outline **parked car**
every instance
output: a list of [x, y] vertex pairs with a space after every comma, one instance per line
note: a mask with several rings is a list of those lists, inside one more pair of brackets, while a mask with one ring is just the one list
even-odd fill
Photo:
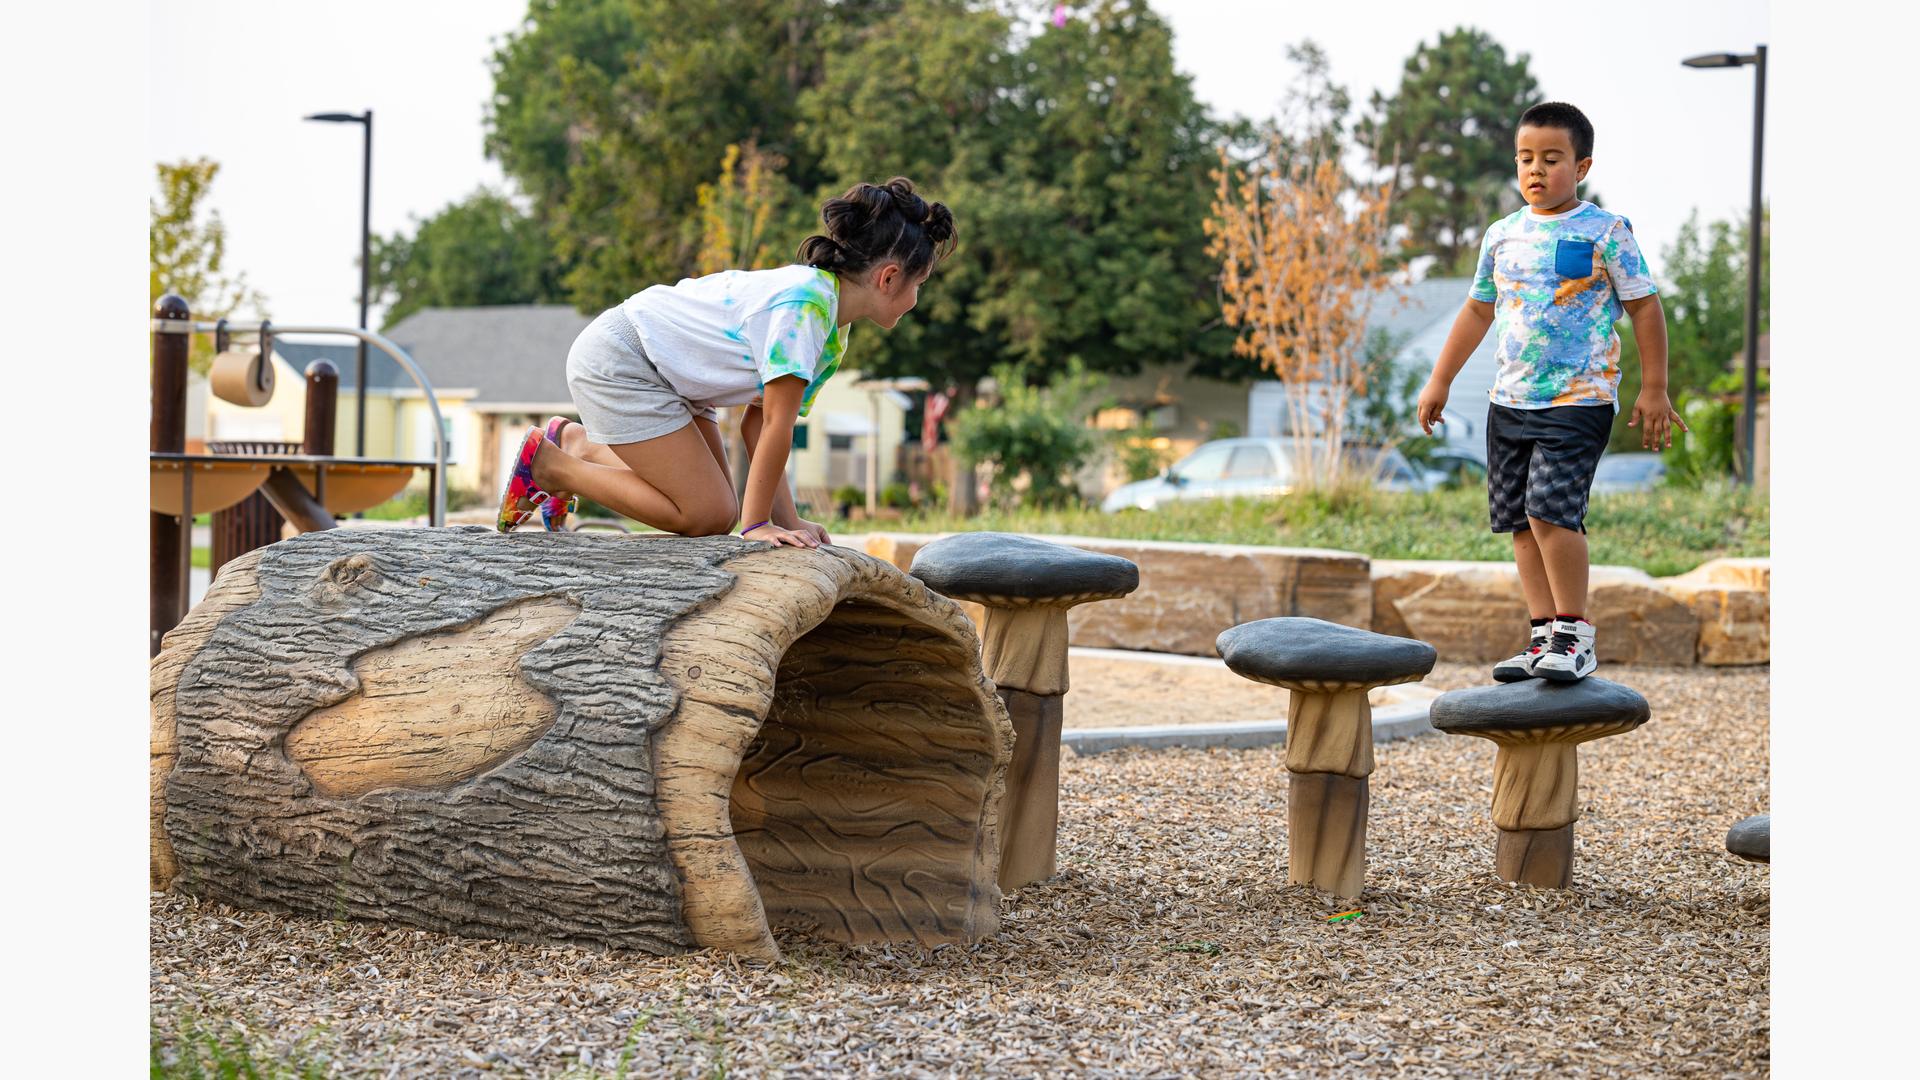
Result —
[[1483, 453], [1469, 447], [1454, 445], [1442, 445], [1428, 452], [1419, 464], [1429, 489], [1445, 487], [1484, 487], [1487, 481], [1488, 471]]
[[1591, 492], [1597, 494], [1652, 490], [1662, 485], [1667, 471], [1666, 460], [1660, 455], [1648, 451], [1604, 455], [1597, 466]]
[[[1205, 443], [1155, 478], [1122, 485], [1103, 499], [1101, 509], [1109, 513], [1132, 509], [1150, 510], [1178, 500], [1243, 497], [1270, 498], [1287, 493], [1293, 486], [1293, 440], [1289, 438], [1233, 438]], [[1345, 448], [1351, 462], [1371, 470], [1376, 487], [1390, 491], [1425, 491], [1428, 483], [1399, 450], [1351, 444]]]

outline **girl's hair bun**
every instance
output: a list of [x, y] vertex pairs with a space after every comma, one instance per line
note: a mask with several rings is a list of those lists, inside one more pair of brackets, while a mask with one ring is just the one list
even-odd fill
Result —
[[837, 273], [858, 273], [882, 261], [896, 261], [913, 277], [927, 272], [954, 247], [955, 228], [951, 212], [942, 204], [925, 201], [907, 177], [894, 177], [882, 185], [859, 183], [821, 208], [827, 235], [810, 236], [799, 246], [799, 262]]
[[954, 235], [954, 223], [951, 211], [942, 203], [931, 203], [924, 225], [927, 238], [937, 245], [950, 241]]
[[800, 263], [837, 273], [846, 271], [849, 256], [848, 251], [828, 236], [814, 235], [806, 238], [799, 247], [797, 258]]

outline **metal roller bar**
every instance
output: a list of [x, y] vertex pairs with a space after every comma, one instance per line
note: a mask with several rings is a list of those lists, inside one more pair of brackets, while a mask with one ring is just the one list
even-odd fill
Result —
[[430, 524], [437, 527], [445, 525], [445, 497], [446, 447], [443, 417], [434, 391], [427, 377], [402, 348], [379, 333], [352, 327], [236, 322], [229, 320], [214, 323], [164, 319], [152, 319], [153, 333], [181, 334], [210, 333], [222, 329], [229, 334], [261, 333], [263, 328], [275, 336], [294, 334], [340, 335], [352, 337], [377, 347], [394, 359], [413, 379], [423, 392], [432, 414], [435, 449], [435, 466], [432, 470], [430, 508]]

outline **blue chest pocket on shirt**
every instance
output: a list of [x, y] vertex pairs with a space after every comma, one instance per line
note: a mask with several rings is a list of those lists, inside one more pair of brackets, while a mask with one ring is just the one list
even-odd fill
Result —
[[1556, 244], [1555, 257], [1555, 268], [1557, 273], [1566, 278], [1584, 278], [1592, 276], [1594, 272], [1593, 263], [1594, 241], [1561, 238]]

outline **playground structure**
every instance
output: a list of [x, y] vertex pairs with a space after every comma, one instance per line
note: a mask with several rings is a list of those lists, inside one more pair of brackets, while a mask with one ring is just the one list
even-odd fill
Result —
[[[997, 932], [1001, 895], [1054, 876], [1069, 609], [1135, 593], [1141, 567], [1127, 558], [1004, 533], [955, 534], [916, 548], [909, 569], [840, 548], [782, 549], [733, 538], [524, 533], [444, 528], [445, 441], [436, 422], [434, 461], [372, 460], [331, 454], [338, 375], [325, 360], [309, 365], [301, 452], [184, 453], [185, 354], [192, 334], [257, 334], [263, 364], [275, 333], [337, 333], [374, 343], [416, 379], [438, 421], [432, 386], [400, 347], [353, 328], [192, 323], [178, 297], [164, 297], [154, 318], [152, 775], [152, 884], [245, 907], [392, 923], [464, 935], [677, 952], [705, 946], [774, 959], [774, 926], [845, 942], [966, 943]], [[1361, 896], [1373, 737], [1369, 689], [1424, 678], [1436, 661], [1431, 644], [1312, 618], [1276, 616], [1219, 633], [1216, 650], [1241, 677], [1288, 688], [1288, 880], [1343, 897]], [[1646, 701], [1627, 688], [1592, 678], [1565, 688], [1533, 682], [1443, 694], [1431, 711], [1437, 729], [1495, 740], [1496, 873], [1510, 882], [1570, 887], [1579, 742], [1631, 730], [1649, 717]], [[202, 604], [186, 611], [193, 514], [227, 511], [256, 492], [301, 536], [243, 535]], [[431, 470], [431, 528], [338, 531], [335, 518], [389, 499], [421, 468]], [[1765, 820], [1729, 833], [1729, 851], [1766, 861]]]
[[[417, 469], [429, 469], [430, 522], [444, 525], [446, 448], [438, 402], [429, 380], [402, 348], [376, 332], [347, 327], [192, 321], [186, 301], [169, 293], [157, 302], [153, 313], [152, 414], [150, 437], [150, 656], [159, 655], [163, 636], [183, 619], [189, 606], [193, 521], [196, 514], [227, 511], [258, 491], [287, 522], [302, 532], [334, 528], [336, 517], [378, 505], [404, 489]], [[332, 451], [338, 375], [330, 363], [318, 360], [307, 369], [305, 421], [301, 453], [186, 453], [187, 358], [193, 334], [213, 334], [224, 352], [228, 334], [258, 334], [260, 354], [253, 385], [217, 386], [223, 394], [239, 393], [243, 404], [258, 404], [271, 389], [271, 337], [289, 333], [343, 335], [363, 340], [387, 353], [420, 387], [434, 418], [435, 457], [432, 461], [382, 460], [335, 456]], [[254, 529], [248, 542], [272, 542]]]
[[235, 559], [153, 662], [152, 884], [244, 907], [380, 921], [472, 936], [621, 947], [666, 954], [704, 946], [776, 958], [770, 925], [794, 926], [840, 942], [975, 940], [998, 929], [1001, 800], [1014, 737], [1005, 706], [982, 674], [979, 642], [958, 606], [885, 563], [842, 549], [781, 549], [736, 539], [514, 533], [472, 527], [319, 531]]

